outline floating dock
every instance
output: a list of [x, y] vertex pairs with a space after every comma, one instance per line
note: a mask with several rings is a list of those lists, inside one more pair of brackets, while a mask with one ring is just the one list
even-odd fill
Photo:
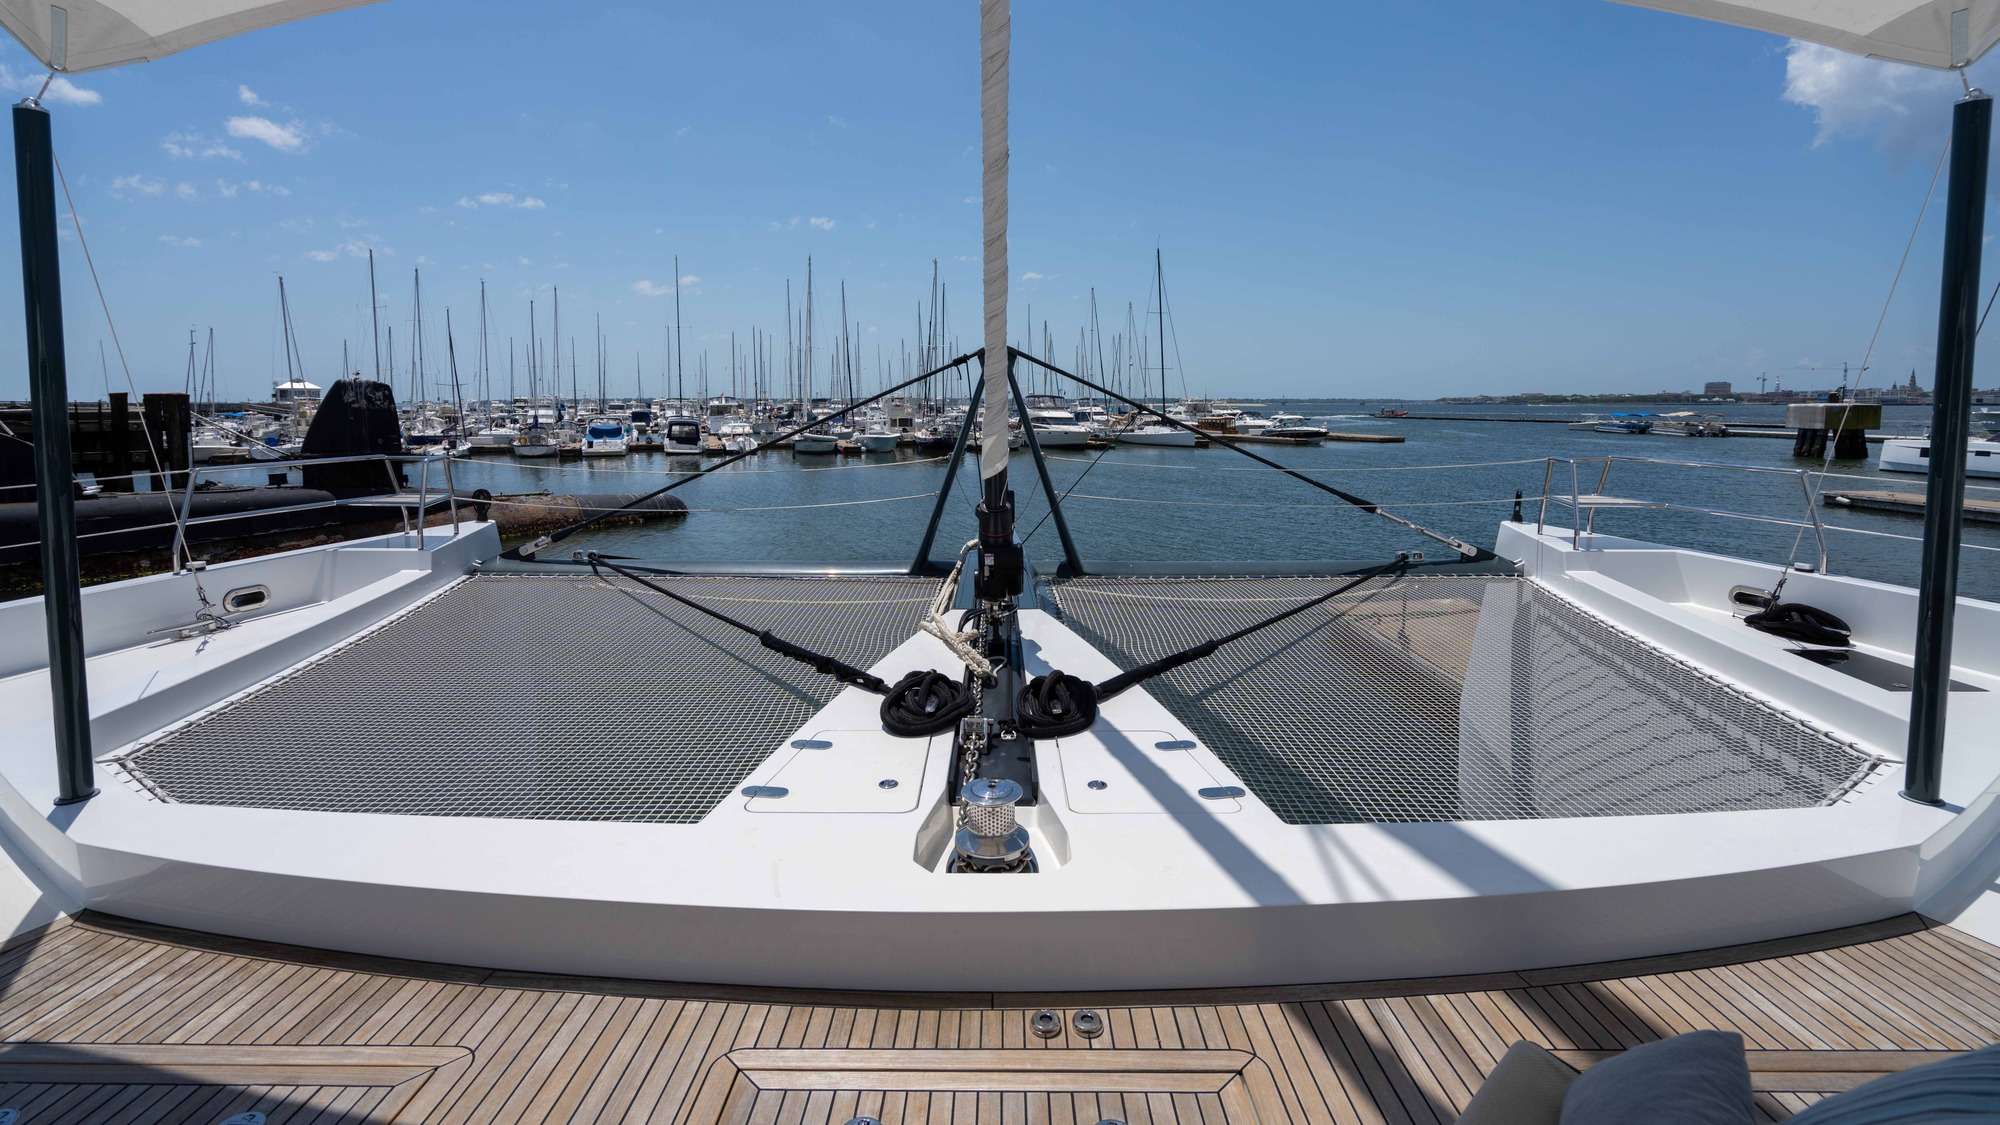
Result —
[[[1926, 501], [1923, 493], [1879, 490], [1843, 490], [1824, 494], [1823, 501], [1824, 506], [1896, 513], [1920, 517], [1925, 513]], [[2000, 500], [1968, 497], [1964, 501], [1964, 518], [1967, 523], [2000, 525]]]

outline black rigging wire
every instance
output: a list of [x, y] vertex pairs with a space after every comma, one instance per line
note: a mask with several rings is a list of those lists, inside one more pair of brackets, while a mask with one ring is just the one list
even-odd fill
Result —
[[515, 561], [534, 561], [537, 553], [613, 515], [636, 507], [712, 473], [760, 453], [808, 430], [828, 424], [848, 414], [907, 388], [922, 380], [964, 364], [980, 356], [978, 351], [959, 356], [936, 368], [898, 384], [870, 397], [850, 404], [824, 417], [811, 419], [750, 449], [728, 456], [713, 464], [697, 470], [648, 493], [631, 498], [615, 508], [607, 508], [522, 546], [506, 551], [502, 557]]
[[1342, 500], [1351, 505], [1450, 547], [1469, 561], [1483, 561], [1495, 558], [1492, 552], [1392, 513], [1375, 503], [1314, 478], [1241, 446], [1220, 435], [1172, 418], [1164, 413], [1030, 354], [1010, 347], [1009, 353], [1151, 416], [1173, 427], [1195, 434]]
[[[831, 656], [815, 652], [777, 636], [767, 629], [759, 629], [650, 581], [638, 572], [613, 562], [593, 550], [584, 555], [595, 577], [603, 578], [602, 570], [609, 570], [671, 600], [696, 610], [717, 621], [756, 637], [762, 647], [806, 665], [837, 680], [879, 695], [888, 695], [891, 686], [880, 678]], [[659, 607], [651, 605], [628, 590], [623, 590], [634, 601], [661, 616], [672, 620]]]

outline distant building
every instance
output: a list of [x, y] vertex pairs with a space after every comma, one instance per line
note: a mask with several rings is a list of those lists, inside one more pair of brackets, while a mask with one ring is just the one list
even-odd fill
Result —
[[1704, 384], [1703, 393], [1704, 397], [1727, 397], [1733, 395], [1733, 387], [1730, 381], [1709, 381]]

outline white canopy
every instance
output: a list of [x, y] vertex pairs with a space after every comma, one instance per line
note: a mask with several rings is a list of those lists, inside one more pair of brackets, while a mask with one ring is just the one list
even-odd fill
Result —
[[67, 0], [59, 5], [37, 0], [0, 0], [0, 23], [48, 68], [72, 73], [154, 59], [229, 36], [369, 2], [374, 0]]
[[1698, 0], [1615, 0], [1622, 3], [1681, 14], [1765, 31], [1858, 54], [1937, 68], [1967, 65], [1981, 56], [2000, 39], [2000, 0]]

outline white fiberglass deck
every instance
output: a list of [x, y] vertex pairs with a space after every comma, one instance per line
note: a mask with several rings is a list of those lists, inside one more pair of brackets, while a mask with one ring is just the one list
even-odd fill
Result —
[[[852, 688], [800, 707], [796, 728], [731, 750], [730, 773], [749, 767], [702, 816], [680, 820], [465, 814], [530, 761], [515, 745], [457, 756], [449, 770], [403, 776], [421, 800], [342, 812], [301, 806], [325, 793], [369, 794], [367, 771], [320, 777], [367, 754], [301, 740], [315, 767], [200, 775], [207, 767], [191, 740], [147, 777], [158, 793], [112, 763], [127, 758], [140, 773], [174, 742], [233, 715], [300, 732], [366, 703], [341, 697], [343, 681], [314, 678], [382, 637], [463, 668], [508, 657], [508, 643], [455, 651], [446, 631], [407, 631], [467, 591], [569, 590], [541, 603], [600, 610], [627, 596], [584, 577], [466, 578], [497, 549], [490, 527], [455, 536], [402, 536], [210, 568], [210, 593], [264, 583], [271, 606], [222, 632], [177, 639], [197, 604], [188, 575], [94, 587], [85, 594], [92, 710], [103, 793], [82, 805], [55, 808], [46, 675], [32, 650], [40, 606], [0, 606], [0, 701], [25, 737], [0, 741], [0, 815], [45, 901], [170, 924], [356, 951], [553, 972], [870, 989], [1185, 987], [1419, 976], [1518, 969], [1752, 941], [1893, 916], [1991, 885], [1996, 826], [1994, 606], [1965, 602], [1960, 619], [1963, 680], [1987, 690], [1954, 694], [1943, 809], [1899, 798], [1897, 761], [1908, 698], [1796, 657], [1727, 610], [1727, 589], [1769, 571], [1687, 551], [1502, 526], [1500, 553], [1522, 563], [1525, 577], [1415, 580], [1318, 617], [1318, 633], [1295, 641], [1276, 664], [1341, 636], [1331, 650], [1353, 665], [1374, 645], [1387, 693], [1404, 672], [1421, 671], [1426, 707], [1459, 701], [1430, 752], [1476, 748], [1486, 771], [1521, 744], [1493, 738], [1493, 689], [1449, 695], [1453, 680], [1514, 684], [1514, 626], [1545, 612], [1549, 636], [1590, 639], [1589, 676], [1638, 676], [1580, 621], [1602, 624], [1658, 659], [1725, 681], [1742, 699], [1703, 702], [1709, 725], [1730, 707], [1768, 712], [1839, 751], [1828, 761], [1874, 763], [1857, 785], [1828, 770], [1792, 807], [1555, 816], [1289, 823], [1279, 797], [1168, 681], [1121, 695], [1090, 731], [1037, 746], [1040, 803], [1023, 811], [1042, 869], [1034, 875], [970, 877], [944, 870], [950, 827], [951, 740], [889, 738], [879, 728], [876, 697]], [[618, 745], [618, 722], [648, 725], [661, 680], [599, 669], [562, 687], [593, 706], [566, 708], [607, 748], [599, 758], [558, 745], [546, 768], [574, 795], [642, 806], [667, 784], [675, 756]], [[1102, 680], [1149, 651], [1093, 641], [1074, 585], [1020, 613], [1029, 675], [1053, 666]], [[1906, 652], [1906, 591], [1824, 576], [1795, 576], [1792, 589], [1856, 622], [1865, 650], [1888, 661]], [[933, 637], [895, 641], [902, 605], [822, 611], [859, 614], [892, 647], [870, 669], [892, 682], [908, 670], [954, 666]], [[515, 691], [440, 681], [400, 685], [443, 708], [462, 695], [545, 733], [531, 721], [547, 675], [517, 677]], [[174, 791], [193, 782], [259, 787], [263, 804], [198, 803]], [[780, 578], [668, 581], [755, 599]], [[804, 586], [902, 602], [903, 580]], [[413, 770], [437, 755], [421, 739], [401, 744]], [[1681, 713], [1685, 691], [1652, 697], [1660, 716]], [[400, 699], [388, 664], [365, 690]], [[1192, 685], [1211, 704], [1246, 705], [1215, 685]], [[482, 620], [504, 623], [542, 619], [506, 609]], [[700, 660], [685, 672], [695, 685], [717, 674]]]

